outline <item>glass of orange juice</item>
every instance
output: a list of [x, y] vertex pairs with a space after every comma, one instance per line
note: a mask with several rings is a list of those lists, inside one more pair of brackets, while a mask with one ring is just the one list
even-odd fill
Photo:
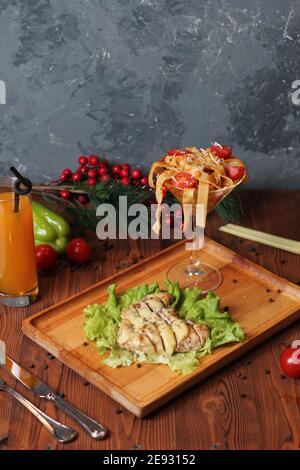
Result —
[[29, 305], [35, 301], [38, 293], [38, 285], [34, 246], [34, 240], [31, 198], [30, 194], [18, 196], [18, 201], [16, 206], [15, 184], [17, 180], [13, 177], [0, 178], [0, 303], [10, 307], [24, 307]]

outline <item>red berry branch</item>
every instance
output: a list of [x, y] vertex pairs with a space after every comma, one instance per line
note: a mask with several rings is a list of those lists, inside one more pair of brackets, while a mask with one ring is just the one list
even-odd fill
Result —
[[[63, 169], [58, 184], [64, 185], [64, 188], [60, 190], [60, 197], [64, 199], [71, 199], [74, 195], [74, 191], [79, 192], [78, 187], [74, 185], [72, 187], [72, 183], [85, 183], [88, 187], [93, 188], [99, 183], [108, 183], [112, 180], [118, 181], [123, 186], [139, 186], [148, 187], [148, 177], [143, 175], [140, 169], [132, 169], [128, 163], [110, 165], [106, 160], [102, 160], [96, 155], [85, 156], [81, 155], [78, 159], [79, 166], [75, 172], [68, 168]], [[75, 196], [75, 198], [80, 204], [84, 204], [88, 202], [88, 197], [83, 193]], [[51, 185], [51, 189], [53, 189], [53, 185]]]
[[[88, 156], [80, 155], [78, 159], [79, 166], [74, 172], [69, 168], [62, 169], [59, 179], [48, 184], [33, 185], [33, 191], [42, 195], [51, 196], [55, 199], [60, 198], [66, 201], [75, 216], [80, 212], [81, 219], [88, 217], [92, 222], [88, 223], [84, 222], [86, 226], [90, 227], [95, 226], [96, 221], [95, 216], [95, 208], [102, 203], [108, 201], [118, 209], [118, 200], [119, 196], [127, 196], [128, 206], [137, 202], [148, 203], [155, 200], [153, 192], [148, 185], [148, 177], [142, 174], [141, 170], [137, 168], [131, 168], [131, 165], [127, 163], [119, 164], [110, 164], [107, 160], [101, 159], [96, 155], [92, 155]], [[77, 218], [76, 223], [80, 223]]]

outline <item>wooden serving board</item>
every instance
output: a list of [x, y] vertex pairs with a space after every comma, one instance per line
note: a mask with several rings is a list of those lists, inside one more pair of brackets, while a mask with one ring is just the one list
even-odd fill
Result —
[[232, 319], [240, 323], [246, 334], [246, 340], [242, 343], [231, 344], [214, 350], [212, 354], [203, 358], [198, 369], [191, 374], [184, 376], [174, 373], [165, 365], [142, 365], [141, 369], [134, 366], [113, 369], [103, 364], [93, 342], [86, 346], [83, 331], [84, 317], [82, 311], [87, 304], [105, 302], [107, 297], [106, 289], [109, 284], [116, 283], [119, 292], [139, 284], [157, 281], [163, 288], [167, 271], [173, 264], [187, 259], [188, 253], [185, 249], [185, 240], [133, 266], [46, 310], [34, 315], [23, 322], [24, 333], [86, 379], [137, 416], [141, 418], [193, 385], [203, 380], [224, 366], [300, 317], [300, 288], [273, 274], [210, 239], [206, 239], [205, 247], [202, 252], [201, 259], [219, 268], [223, 276], [223, 283], [216, 292], [222, 297], [222, 306], [229, 306]]

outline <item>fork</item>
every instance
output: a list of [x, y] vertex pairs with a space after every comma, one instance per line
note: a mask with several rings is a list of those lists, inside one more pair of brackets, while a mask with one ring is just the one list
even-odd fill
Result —
[[4, 381], [0, 378], [0, 392], [4, 391], [8, 393], [12, 396], [30, 411], [46, 428], [50, 433], [57, 441], [62, 443], [66, 443], [70, 442], [75, 439], [77, 435], [76, 431], [69, 427], [55, 420], [40, 410], [28, 400], [20, 394], [13, 389], [7, 386]]

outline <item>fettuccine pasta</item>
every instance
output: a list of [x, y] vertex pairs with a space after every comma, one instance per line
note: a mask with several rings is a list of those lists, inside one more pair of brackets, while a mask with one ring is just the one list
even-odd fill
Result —
[[199, 149], [195, 147], [187, 147], [181, 150], [175, 149], [169, 149], [166, 155], [152, 165], [149, 176], [149, 185], [156, 190], [157, 207], [155, 224], [153, 228], [157, 234], [160, 230], [161, 206], [163, 200], [164, 188], [170, 191], [180, 201], [183, 206], [184, 211], [184, 204], [203, 204], [204, 208], [203, 214], [198, 222], [200, 226], [205, 227], [206, 215], [212, 207], [216, 198], [221, 200], [237, 185], [246, 178], [246, 169], [244, 163], [240, 160], [233, 156], [230, 148], [216, 144], [210, 147], [205, 149]]

